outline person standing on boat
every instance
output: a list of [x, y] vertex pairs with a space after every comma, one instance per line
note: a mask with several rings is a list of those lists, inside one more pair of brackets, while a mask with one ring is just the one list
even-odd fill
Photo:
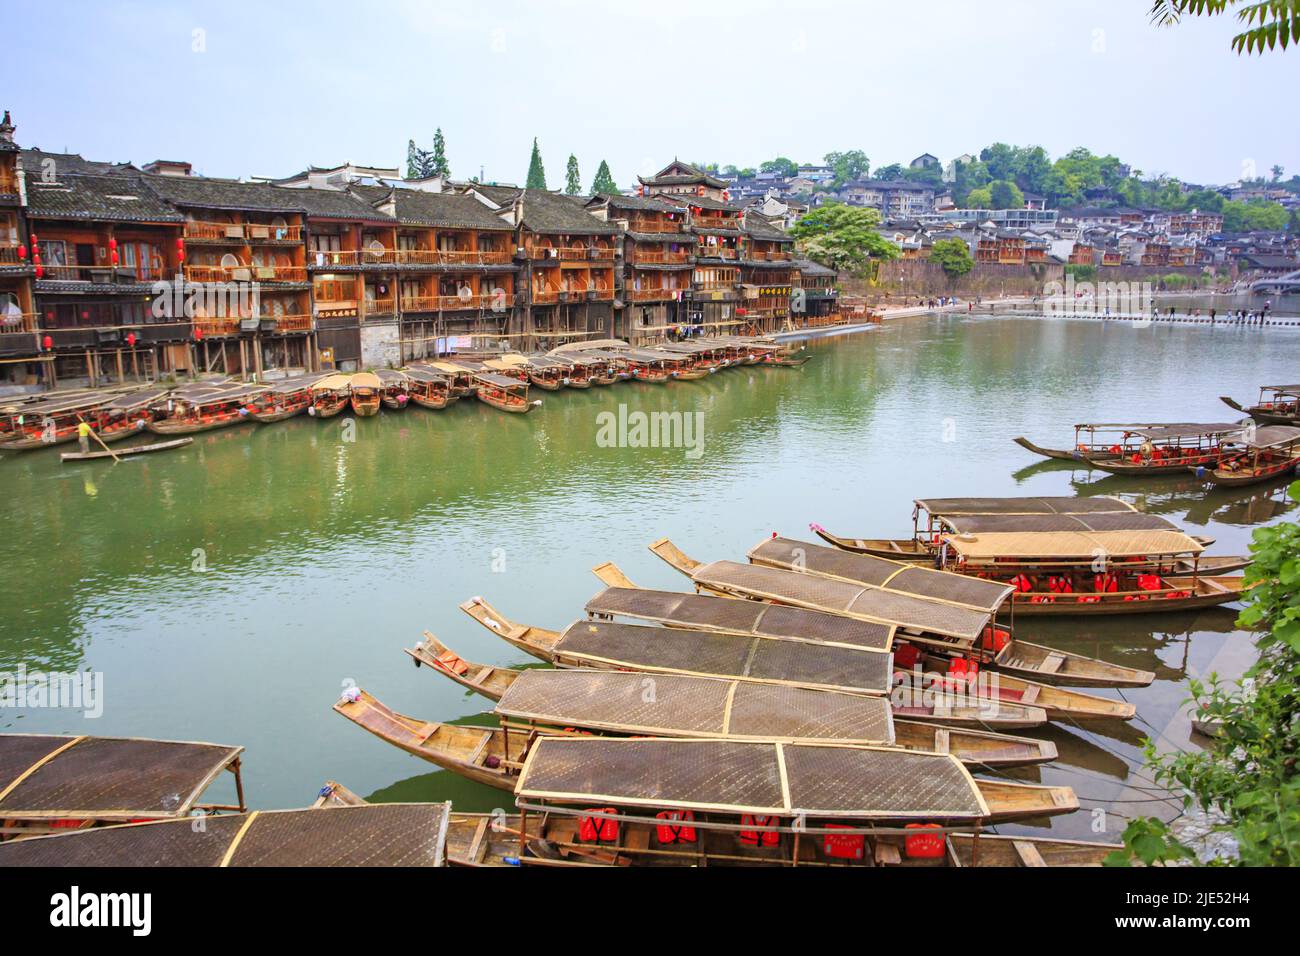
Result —
[[81, 453], [85, 454], [90, 451], [89, 439], [91, 434], [91, 427], [86, 421], [81, 420], [77, 427], [78, 442]]

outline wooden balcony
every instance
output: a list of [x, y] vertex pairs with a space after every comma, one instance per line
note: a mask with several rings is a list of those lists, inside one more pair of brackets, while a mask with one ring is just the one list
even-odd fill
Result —
[[683, 231], [683, 223], [679, 221], [671, 221], [632, 219], [629, 223], [629, 231], [643, 233], [679, 233]]
[[627, 301], [638, 302], [671, 300], [679, 290], [668, 288], [657, 288], [653, 289], [624, 289], [624, 295]]
[[43, 265], [44, 280], [82, 282], [103, 285], [126, 285], [150, 283], [163, 278], [162, 270], [124, 266], [59, 266]]
[[0, 170], [0, 194], [17, 194], [18, 190], [17, 179], [11, 170]]
[[681, 251], [675, 252], [663, 251], [651, 252], [638, 249], [634, 254], [633, 265], [644, 264], [686, 264], [690, 258], [689, 252]]
[[511, 252], [502, 250], [438, 250], [419, 249], [415, 250], [398, 250], [396, 260], [399, 265], [461, 265], [465, 266], [508, 265], [511, 261]]
[[0, 245], [0, 266], [31, 266], [30, 259], [19, 259], [16, 245]]
[[188, 281], [198, 283], [227, 282], [282, 282], [303, 283], [307, 281], [306, 268], [297, 266], [263, 265], [242, 264], [235, 266], [209, 265], [190, 265], [185, 267], [185, 276]]
[[387, 315], [394, 314], [396, 310], [397, 301], [395, 297], [387, 297], [387, 298], [365, 299], [365, 311], [366, 315]]
[[558, 303], [559, 298], [559, 290], [534, 290], [532, 294], [532, 303], [536, 305], [546, 305]]
[[401, 306], [403, 312], [427, 312], [487, 309], [492, 307], [495, 299], [493, 293], [465, 295], [445, 295], [402, 297]]
[[792, 253], [784, 251], [770, 250], [751, 250], [746, 253], [746, 258], [752, 261], [792, 261], [793, 257]]
[[692, 225], [698, 229], [720, 229], [739, 230], [742, 222], [738, 219], [714, 216], [697, 216], [692, 219]]
[[224, 336], [237, 335], [240, 330], [241, 319], [237, 317], [212, 318], [194, 317], [194, 328], [203, 336]]
[[183, 230], [184, 237], [187, 241], [201, 244], [206, 242], [224, 244], [234, 242], [300, 242], [302, 238], [302, 227], [297, 225], [276, 225], [256, 223], [231, 223], [195, 220], [185, 222]]
[[738, 254], [737, 250], [733, 248], [718, 246], [701, 245], [697, 247], [696, 256], [699, 258], [719, 258], [729, 260], [737, 260]]
[[6, 313], [0, 312], [0, 334], [11, 333], [33, 333], [37, 331], [40, 313]]
[[263, 322], [273, 318], [275, 323], [274, 331], [278, 333], [308, 332], [312, 331], [312, 316], [308, 314], [295, 314], [291, 315], [271, 316], [261, 316]]

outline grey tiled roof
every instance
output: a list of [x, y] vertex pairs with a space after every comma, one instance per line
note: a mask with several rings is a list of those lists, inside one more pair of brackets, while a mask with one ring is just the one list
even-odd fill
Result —
[[489, 230], [512, 231], [514, 227], [472, 195], [449, 193], [438, 193], [402, 188], [358, 186], [353, 189], [359, 196], [381, 208], [390, 200], [395, 203], [396, 217], [399, 222], [439, 227]]
[[525, 190], [523, 194], [523, 211], [522, 222], [525, 228], [537, 233], [588, 234], [618, 234], [618, 226], [598, 220], [570, 197], [541, 190]]
[[375, 222], [394, 222], [395, 220], [376, 209], [359, 196], [346, 191], [316, 188], [293, 188], [293, 192], [302, 197], [298, 200], [301, 208], [305, 209], [310, 218], [325, 218], [359, 220]]
[[744, 231], [748, 234], [759, 239], [775, 241], [795, 241], [785, 231], [762, 218], [751, 210], [746, 213]]
[[77, 219], [99, 221], [178, 222], [185, 218], [148, 187], [141, 175], [123, 172], [106, 175], [64, 175], [55, 183], [43, 182], [39, 173], [27, 172], [26, 179], [29, 218]]
[[144, 178], [153, 191], [172, 204], [181, 207], [279, 212], [306, 212], [300, 196], [305, 190], [282, 188], [263, 183], [243, 183], [231, 180], [189, 176], [170, 176], [145, 174]]

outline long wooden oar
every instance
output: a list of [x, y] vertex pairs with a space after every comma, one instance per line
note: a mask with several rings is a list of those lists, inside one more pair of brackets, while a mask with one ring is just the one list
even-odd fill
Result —
[[[93, 427], [90, 427], [90, 435], [110, 454], [116, 463], [120, 463], [121, 459], [113, 450], [108, 447], [106, 443], [102, 440]], [[84, 423], [84, 419], [80, 414], [77, 415], [79, 422]]]

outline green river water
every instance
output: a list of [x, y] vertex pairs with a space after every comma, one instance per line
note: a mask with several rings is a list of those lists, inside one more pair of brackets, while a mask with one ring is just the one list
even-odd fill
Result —
[[[1037, 459], [1010, 441], [1021, 433], [1050, 446], [1070, 442], [1076, 420], [1221, 421], [1234, 415], [1217, 396], [1254, 399], [1259, 383], [1300, 378], [1300, 332], [959, 316], [898, 321], [873, 331], [812, 341], [813, 361], [801, 370], [740, 368], [696, 382], [542, 393], [543, 408], [514, 417], [465, 399], [441, 413], [412, 408], [349, 424], [306, 418], [202, 433], [188, 449], [125, 461], [62, 466], [54, 450], [7, 456], [1, 461], [4, 573], [0, 581], [0, 670], [92, 670], [103, 675], [104, 706], [98, 719], [70, 709], [0, 708], [0, 731], [143, 736], [243, 744], [245, 792], [252, 807], [306, 806], [327, 777], [373, 799], [452, 800], [464, 810], [507, 806], [506, 794], [468, 783], [381, 742], [330, 711], [342, 687], [353, 681], [398, 711], [431, 720], [488, 720], [489, 702], [412, 663], [402, 652], [428, 628], [471, 660], [517, 665], [530, 661], [462, 614], [456, 604], [479, 594], [516, 620], [556, 628], [571, 622], [600, 586], [588, 569], [613, 559], [640, 585], [682, 590], [686, 581], [645, 549], [665, 534], [696, 558], [737, 558], [771, 531], [807, 538], [809, 521], [851, 536], [910, 534], [912, 499], [925, 496], [1115, 494], [1219, 541], [1211, 553], [1243, 553], [1253, 529], [1290, 511], [1276, 486], [1208, 493], [1190, 476], [1143, 485]], [[1249, 660], [1248, 636], [1234, 629], [1231, 609], [1194, 614], [1085, 620], [1021, 620], [1017, 636], [1157, 672], [1152, 687], [1124, 692], [1141, 717], [1128, 725], [1042, 729], [1061, 750], [1058, 762], [1009, 776], [1075, 787], [1084, 811], [1051, 823], [1058, 836], [1116, 839], [1130, 813], [1171, 814], [1139, 767], [1141, 736], [1151, 734], [1166, 748], [1195, 746], [1180, 707], [1188, 675], [1240, 672]], [[599, 412], [703, 412], [703, 455], [676, 449], [598, 447]], [[208, 792], [215, 801], [233, 795], [224, 780]], [[1094, 807], [1110, 813], [1098, 833]]]

